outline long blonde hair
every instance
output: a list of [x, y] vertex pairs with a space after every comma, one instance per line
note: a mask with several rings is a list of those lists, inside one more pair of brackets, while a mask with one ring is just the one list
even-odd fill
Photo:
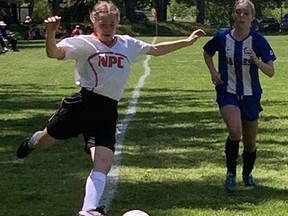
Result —
[[89, 12], [90, 14], [90, 18], [92, 21], [94, 17], [95, 18], [99, 17], [99, 15], [106, 14], [115, 14], [117, 18], [118, 24], [120, 21], [120, 12], [118, 8], [113, 2], [109, 0], [105, 1], [103, 0], [99, 0], [96, 4], [91, 7]]

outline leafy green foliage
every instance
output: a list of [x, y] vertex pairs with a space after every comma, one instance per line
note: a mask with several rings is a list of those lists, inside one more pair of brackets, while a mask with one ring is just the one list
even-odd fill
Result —
[[195, 8], [196, 7], [188, 7], [187, 4], [183, 3], [177, 3], [177, 1], [176, 0], [172, 0], [170, 1], [169, 10], [170, 15], [172, 18], [175, 14], [177, 19], [179, 18], [182, 19], [186, 18], [188, 21], [194, 14], [194, 17], [196, 13]]
[[224, 3], [222, 2], [209, 2], [207, 5], [207, 9], [206, 18], [212, 26], [219, 28], [222, 27], [230, 27], [232, 24], [232, 16], [231, 18], [232, 12], [232, 6], [233, 8], [234, 2], [233, 0], [233, 5], [232, 4], [231, 0], [229, 0]]
[[51, 5], [47, 3], [49, 2], [39, 0], [35, 2], [35, 4], [33, 14], [33, 21], [43, 22], [43, 20], [47, 18], [47, 17], [52, 15], [52, 12]]
[[[206, 9], [204, 10], [205, 14], [205, 22], [210, 23], [217, 27], [224, 26], [228, 26], [232, 25], [231, 14], [233, 6], [235, 2], [234, 0], [225, 0], [221, 1], [215, 0], [208, 0], [210, 1], [205, 1]], [[60, 9], [60, 13], [63, 19], [68, 22], [74, 21], [81, 22], [85, 21], [89, 21], [88, 12], [88, 8], [94, 0], [83, 0], [84, 5], [80, 4], [82, 9], [79, 9], [79, 2], [75, 0], [66, 0], [59, 4]], [[175, 13], [177, 17], [182, 19], [187, 18], [194, 20], [197, 15], [197, 10], [196, 12], [195, 7], [201, 0], [195, 1], [197, 0], [171, 0], [169, 1], [165, 1], [165, 5], [169, 3], [169, 14], [168, 18], [170, 21], [172, 17]], [[156, 7], [156, 0], [126, 0], [128, 1], [120, 0], [115, 0], [115, 2], [121, 11], [122, 17], [127, 16], [125, 6], [135, 3], [135, 9], [139, 9], [147, 11], [152, 11], [152, 8]], [[282, 1], [284, 8], [288, 1], [274, 0], [263, 1], [259, 0], [254, 0], [255, 7], [256, 11], [256, 16], [262, 16], [268, 14], [272, 14], [270, 12], [280, 8]], [[55, 1], [49, 1], [35, 0], [35, 6], [33, 14], [33, 18], [39, 21], [41, 21], [48, 16], [52, 14], [51, 10], [52, 4]]]

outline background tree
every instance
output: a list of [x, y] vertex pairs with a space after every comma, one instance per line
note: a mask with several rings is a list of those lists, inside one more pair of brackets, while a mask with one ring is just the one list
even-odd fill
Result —
[[173, 17], [174, 15], [176, 16], [176, 20], [180, 18], [181, 19], [185, 19], [190, 16], [189, 15], [193, 16], [193, 10], [195, 14], [195, 12], [192, 7], [188, 5], [185, 3], [180, 3], [179, 1], [175, 0], [170, 0], [169, 11], [171, 16]]
[[125, 12], [127, 19], [132, 23], [136, 23], [137, 21], [136, 15], [135, 13], [136, 5], [136, 1], [134, 0], [124, 0], [125, 6], [125, 10], [126, 8]]
[[158, 21], [166, 21], [167, 19], [167, 6], [169, 2], [169, 0], [154, 0], [156, 1], [154, 5], [155, 5], [155, 8], [157, 13], [157, 17]]
[[29, 15], [29, 16], [33, 16], [33, 13], [35, 5], [35, 0], [29, 0], [29, 13], [28, 11]]
[[198, 23], [204, 24], [205, 18], [205, 0], [197, 0], [196, 3], [197, 12], [196, 21]]
[[60, 15], [60, 10], [61, 12], [60, 7], [60, 1], [62, 0], [48, 0], [48, 3], [50, 3], [52, 8], [52, 15]]
[[0, 8], [7, 8], [8, 6], [8, 0], [0, 0]]
[[18, 3], [21, 1], [17, 0], [9, 0], [10, 7], [11, 9], [10, 11], [8, 10], [6, 11], [10, 12], [11, 11], [11, 14], [13, 18], [13, 20], [15, 23], [19, 23], [18, 17], [18, 13], [17, 9]]
[[[196, 18], [196, 22], [204, 24], [205, 23], [221, 27], [231, 26], [233, 22], [231, 19], [231, 13], [235, 0], [155, 0], [113, 0], [120, 9], [122, 19], [124, 16], [132, 23], [138, 22], [135, 13], [135, 9], [138, 9], [146, 11], [152, 11], [152, 7], [156, 9], [159, 22], [160, 21], [167, 21], [167, 9], [169, 3], [169, 10], [172, 15], [176, 14], [176, 16], [184, 19], [189, 15]], [[89, 21], [88, 10], [90, 5], [96, 1], [94, 0], [21, 0], [21, 1], [29, 4], [29, 14], [38, 20], [42, 19], [49, 15], [60, 15], [65, 22], [74, 21], [80, 22]], [[287, 0], [253, 0], [256, 8], [256, 17], [271, 15], [270, 13], [271, 9], [280, 8], [283, 2], [287, 2]], [[14, 13], [14, 19], [17, 20], [19, 16], [18, 14], [19, 10], [17, 9], [19, 0], [0, 0], [0, 8], [6, 8]], [[279, 11], [279, 22], [281, 16]]]

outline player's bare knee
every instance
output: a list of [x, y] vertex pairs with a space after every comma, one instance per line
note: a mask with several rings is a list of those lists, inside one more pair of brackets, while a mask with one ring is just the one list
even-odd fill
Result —
[[229, 133], [229, 138], [232, 140], [240, 140], [241, 138], [241, 131], [235, 130], [230, 130]]

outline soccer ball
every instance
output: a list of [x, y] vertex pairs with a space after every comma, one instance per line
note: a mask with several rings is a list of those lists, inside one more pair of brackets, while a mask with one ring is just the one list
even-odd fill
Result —
[[131, 210], [127, 212], [122, 215], [123, 216], [149, 216], [146, 212], [139, 210]]

